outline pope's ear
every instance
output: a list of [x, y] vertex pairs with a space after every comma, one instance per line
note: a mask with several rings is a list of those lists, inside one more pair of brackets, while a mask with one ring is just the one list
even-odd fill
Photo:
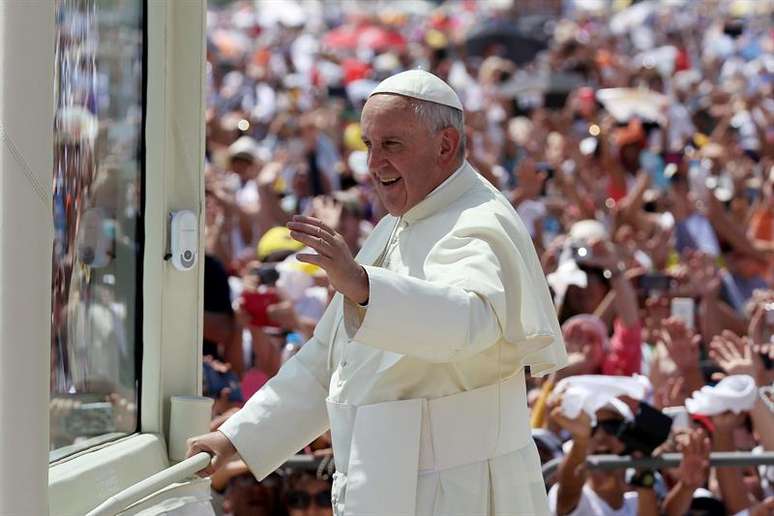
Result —
[[458, 130], [449, 126], [440, 131], [441, 141], [439, 157], [439, 162], [442, 164], [447, 164], [456, 160], [459, 147], [461, 143], [461, 136]]

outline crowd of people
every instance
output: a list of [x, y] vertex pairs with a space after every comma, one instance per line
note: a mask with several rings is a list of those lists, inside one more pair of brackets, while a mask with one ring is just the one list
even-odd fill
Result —
[[[314, 215], [341, 234], [354, 254], [384, 212], [370, 182], [366, 148], [360, 138], [359, 115], [366, 97], [381, 79], [403, 70], [422, 67], [450, 83], [464, 103], [467, 160], [510, 199], [532, 237], [553, 295], [571, 363], [548, 378], [528, 378], [533, 435], [544, 464], [557, 459], [560, 467], [545, 478], [552, 512], [581, 515], [774, 513], [774, 467], [710, 467], [710, 451], [773, 451], [774, 315], [774, 40], [769, 3], [749, 1], [537, 2], [519, 1], [307, 2], [264, 0], [209, 8], [208, 27], [204, 392], [215, 399], [211, 429], [217, 429], [306, 342], [333, 294], [322, 270], [294, 258], [303, 247], [284, 226], [294, 214]], [[324, 458], [316, 472], [284, 468], [259, 483], [238, 459], [213, 476], [214, 493], [224, 514], [330, 515], [330, 439], [325, 434], [299, 453]], [[590, 454], [656, 455], [675, 451], [683, 453], [675, 468], [592, 470], [582, 467]]]

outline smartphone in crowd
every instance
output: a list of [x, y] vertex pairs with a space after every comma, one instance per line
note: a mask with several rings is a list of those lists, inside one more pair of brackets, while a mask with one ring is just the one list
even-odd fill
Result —
[[686, 326], [692, 330], [694, 329], [695, 313], [695, 302], [693, 298], [680, 297], [676, 297], [671, 300], [671, 316], [682, 320], [686, 325]]
[[668, 275], [657, 273], [649, 273], [639, 276], [637, 282], [637, 287], [640, 292], [648, 296], [652, 294], [663, 294], [668, 292], [672, 286], [672, 278]]

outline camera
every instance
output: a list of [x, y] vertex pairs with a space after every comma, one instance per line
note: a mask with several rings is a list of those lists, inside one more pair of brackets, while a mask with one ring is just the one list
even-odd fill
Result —
[[625, 446], [624, 454], [630, 454], [634, 452], [640, 452], [647, 456], [651, 455], [655, 449], [666, 441], [672, 428], [673, 419], [659, 410], [644, 402], [640, 402], [638, 411], [632, 421], [626, 421], [620, 424], [615, 435]]

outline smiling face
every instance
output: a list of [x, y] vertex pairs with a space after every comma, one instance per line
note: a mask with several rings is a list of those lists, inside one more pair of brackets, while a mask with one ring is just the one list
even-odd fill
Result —
[[370, 98], [365, 105], [361, 118], [362, 138], [368, 149], [368, 169], [374, 181], [376, 192], [390, 214], [400, 216], [417, 204], [454, 172], [455, 154], [459, 138], [453, 128], [446, 128], [434, 134], [417, 116], [409, 99], [396, 95], [379, 94]]

